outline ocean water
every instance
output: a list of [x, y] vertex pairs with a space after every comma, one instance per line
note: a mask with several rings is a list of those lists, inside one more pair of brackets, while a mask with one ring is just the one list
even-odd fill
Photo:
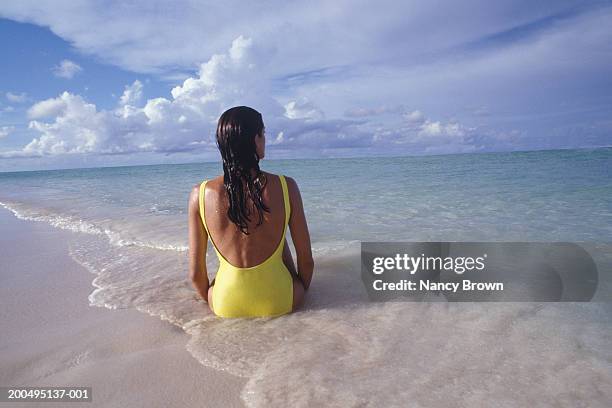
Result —
[[[187, 279], [187, 198], [193, 185], [221, 173], [220, 163], [148, 166], [8, 173], [0, 173], [0, 204], [21, 218], [48, 223], [56, 227], [79, 232], [70, 243], [70, 255], [92, 272], [95, 289], [89, 296], [90, 304], [110, 308], [134, 308], [180, 326], [190, 337], [188, 351], [202, 364], [249, 379], [241, 395], [247, 406], [479, 406], [486, 400], [501, 406], [611, 406], [612, 400], [612, 304], [601, 296], [591, 303], [370, 303], [360, 278], [359, 249], [360, 241], [565, 241], [585, 243], [601, 269], [612, 265], [612, 149], [597, 149], [414, 157], [262, 161], [262, 169], [294, 177], [300, 187], [313, 244], [316, 268], [304, 310], [275, 319], [223, 320], [211, 315]], [[207, 260], [210, 273], [216, 271], [216, 258], [210, 245]]]

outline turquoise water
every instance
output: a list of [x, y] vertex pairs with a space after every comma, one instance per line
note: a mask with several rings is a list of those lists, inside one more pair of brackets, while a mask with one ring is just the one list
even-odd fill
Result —
[[[291, 176], [299, 185], [312, 238], [316, 265], [314, 279], [304, 310], [282, 318], [226, 321], [212, 316], [197, 297], [187, 278], [187, 199], [193, 185], [221, 173], [219, 163], [0, 173], [0, 203], [19, 217], [77, 231], [70, 245], [70, 255], [94, 274], [90, 304], [110, 308], [134, 308], [177, 325], [190, 335], [188, 349], [202, 364], [248, 378], [242, 397], [248, 406], [433, 406], [453, 402], [452, 406], [475, 406], [486, 397], [502, 406], [607, 404], [612, 398], [612, 349], [612, 308], [609, 303], [569, 304], [524, 304], [369, 303], [359, 276], [359, 241], [472, 241], [588, 241], [607, 259], [612, 236], [612, 149], [477, 154], [419, 157], [262, 161], [262, 169]], [[214, 275], [216, 260], [209, 244], [208, 269]], [[566, 384], [573, 384], [577, 392], [568, 393]]]
[[[612, 235], [612, 149], [599, 149], [418, 157], [268, 161], [262, 161], [262, 169], [295, 177], [301, 190], [314, 245], [321, 248], [350, 241], [383, 240], [526, 240], [611, 241]], [[154, 246], [184, 248], [186, 244], [185, 223], [187, 197], [192, 186], [202, 180], [221, 174], [219, 163], [147, 166], [10, 173], [0, 173], [0, 201], [31, 215], [68, 216], [111, 231], [127, 241], [142, 241]]]

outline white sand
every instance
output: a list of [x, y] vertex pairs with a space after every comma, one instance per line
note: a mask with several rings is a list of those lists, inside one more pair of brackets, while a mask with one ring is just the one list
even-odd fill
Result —
[[[0, 209], [0, 366], [0, 386], [92, 386], [93, 403], [69, 403], [69, 407], [128, 407], [243, 406], [239, 396], [245, 380], [200, 365], [184, 348], [189, 337], [181, 330], [167, 323], [134, 310], [109, 310], [90, 306], [87, 298], [93, 289], [91, 282], [95, 277], [68, 256], [68, 240], [73, 233], [56, 229], [43, 223], [18, 220], [8, 210]], [[42, 406], [38, 403], [17, 403], [17, 407]], [[10, 405], [2, 402], [1, 407]]]

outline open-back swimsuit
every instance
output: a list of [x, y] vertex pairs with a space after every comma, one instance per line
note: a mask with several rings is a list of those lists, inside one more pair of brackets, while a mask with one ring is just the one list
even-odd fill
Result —
[[277, 247], [270, 257], [256, 266], [240, 268], [233, 265], [220, 253], [207, 227], [205, 217], [204, 193], [207, 180], [201, 183], [199, 194], [199, 201], [200, 215], [205, 229], [219, 259], [219, 266], [213, 288], [213, 311], [220, 317], [258, 317], [282, 315], [292, 311], [293, 295], [293, 283], [291, 275], [284, 263], [282, 257], [286, 231], [290, 215], [290, 204], [285, 176], [279, 175], [283, 194], [285, 217], [282, 234]]

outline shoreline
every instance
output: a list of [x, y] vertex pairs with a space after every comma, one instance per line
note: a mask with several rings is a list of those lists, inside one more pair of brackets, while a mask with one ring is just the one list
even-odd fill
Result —
[[[93, 400], [87, 403], [70, 403], [73, 407], [176, 406], [211, 406], [244, 407], [240, 394], [247, 380], [202, 365], [185, 349], [190, 337], [178, 327], [133, 309], [119, 309], [111, 310], [89, 306], [88, 295], [96, 288], [91, 284], [95, 276], [69, 256], [69, 242], [78, 233], [55, 228], [44, 223], [18, 219], [9, 209], [0, 208], [0, 223], [2, 230], [0, 237], [1, 280], [0, 293], [3, 305], [0, 318], [3, 334], [0, 344], [0, 384], [4, 386], [91, 386]], [[19, 406], [39, 406], [36, 402], [19, 404]]]

